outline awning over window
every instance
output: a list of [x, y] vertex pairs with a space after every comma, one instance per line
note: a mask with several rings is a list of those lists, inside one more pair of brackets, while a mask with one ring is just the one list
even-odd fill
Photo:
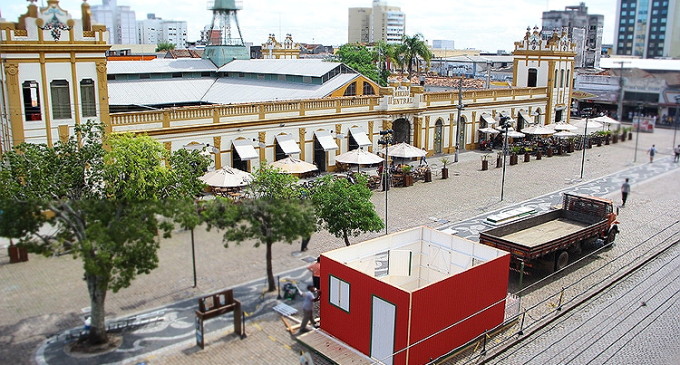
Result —
[[367, 136], [366, 132], [361, 128], [357, 127], [353, 128], [350, 128], [350, 132], [355, 140], [359, 146], [360, 147], [370, 146], [373, 144], [372, 143]]
[[291, 135], [286, 134], [276, 135], [276, 139], [278, 144], [286, 155], [299, 154], [301, 151], [297, 143]]
[[253, 146], [251, 141], [246, 139], [232, 140], [233, 145], [237, 152], [241, 160], [248, 160], [257, 159], [258, 155]]
[[524, 110], [520, 110], [519, 112], [519, 116], [524, 119], [524, 120], [528, 122], [532, 122], [531, 116], [525, 111]]
[[331, 135], [329, 131], [321, 130], [314, 132], [317, 139], [321, 145], [325, 152], [326, 151], [337, 150], [338, 148], [337, 144], [336, 143]]
[[492, 125], [496, 124], [496, 122], [490, 114], [484, 113], [481, 116], [483, 120], [487, 122], [488, 125]]

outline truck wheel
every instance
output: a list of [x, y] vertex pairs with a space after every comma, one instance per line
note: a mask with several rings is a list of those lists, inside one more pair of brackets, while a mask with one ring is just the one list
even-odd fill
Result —
[[605, 241], [607, 245], [608, 245], [612, 244], [615, 240], [616, 236], [618, 232], [618, 229], [614, 228], [612, 228], [609, 232], [607, 236]]
[[568, 265], [569, 261], [569, 253], [566, 251], [563, 251], [559, 252], [555, 261], [555, 271], [558, 271], [562, 269]]

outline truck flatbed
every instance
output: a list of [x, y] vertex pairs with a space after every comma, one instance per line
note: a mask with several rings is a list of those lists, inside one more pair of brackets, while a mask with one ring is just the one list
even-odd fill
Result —
[[564, 218], [560, 218], [555, 220], [545, 222], [541, 224], [531, 227], [503, 236], [504, 239], [515, 243], [521, 245], [532, 248], [554, 240], [580, 231], [589, 225], [585, 222], [581, 222]]

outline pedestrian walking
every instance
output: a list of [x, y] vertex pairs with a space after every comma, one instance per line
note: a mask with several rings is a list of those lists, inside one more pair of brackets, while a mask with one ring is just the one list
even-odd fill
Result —
[[313, 284], [313, 285], [318, 291], [320, 288], [320, 257], [318, 257], [315, 262], [307, 267], [308, 270], [312, 272]]
[[678, 145], [678, 146], [674, 148], [674, 162], [676, 163], [680, 161], [680, 145]]
[[630, 192], [630, 187], [629, 180], [627, 177], [621, 187], [622, 199], [622, 203], [623, 201], [622, 207], [626, 207], [625, 206], [627, 199], [628, 196]]
[[307, 291], [303, 295], [303, 304], [302, 309], [303, 313], [303, 317], [298, 334], [301, 334], [308, 331], [307, 325], [310, 321], [315, 328], [317, 325], [313, 315], [314, 302], [319, 300], [316, 288], [312, 285], [307, 285]]
[[648, 150], [649, 159], [651, 160], [648, 162], [652, 163], [655, 155], [657, 151], [655, 147], [655, 145], [651, 145], [653, 146]]

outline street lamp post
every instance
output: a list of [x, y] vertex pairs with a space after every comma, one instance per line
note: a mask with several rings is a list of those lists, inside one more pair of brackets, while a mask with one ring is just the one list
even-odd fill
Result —
[[634, 160], [634, 164], [637, 160], [637, 156], [639, 139], [639, 134], [641, 127], [642, 119], [641, 121], [642, 116], [643, 106], [641, 103], [639, 106], [638, 104], [638, 115], [633, 117], [633, 126], [635, 126], [635, 119], [637, 119], [636, 136]]
[[382, 181], [383, 185], [383, 191], [385, 191], [385, 234], [389, 233], [388, 232], [387, 221], [388, 223], [388, 203], [389, 179], [388, 156], [388, 149], [390, 141], [390, 136], [393, 132], [392, 128], [378, 132], [382, 137], [378, 142], [379, 145], [385, 145], [385, 158], [384, 160]]
[[459, 153], [460, 135], [461, 135], [460, 131], [460, 127], [461, 113], [464, 106], [462, 102], [462, 87], [463, 79], [462, 74], [459, 79], [458, 92], [457, 118], [456, 121], [456, 141], [454, 159], [454, 163], [457, 163], [459, 159]]
[[506, 158], [508, 150], [508, 133], [510, 125], [509, 120], [510, 118], [506, 116], [501, 116], [499, 126], [505, 129], [505, 133], [503, 151], [503, 159], [502, 180], [501, 193], [500, 200], [503, 201], [504, 197], [504, 187], [506, 171]]
[[589, 118], [592, 114], [588, 113], [585, 120], [586, 121], [584, 129], [583, 147], [582, 150], [582, 159], [580, 177], [581, 181], [583, 179], [584, 167], [587, 142], [587, 130], [588, 126]]
[[674, 118], [674, 134], [672, 148], [676, 148], [676, 138], [678, 127], [679, 122], [680, 124], [680, 95], [676, 95], [675, 98], [676, 108], [676, 112]]

